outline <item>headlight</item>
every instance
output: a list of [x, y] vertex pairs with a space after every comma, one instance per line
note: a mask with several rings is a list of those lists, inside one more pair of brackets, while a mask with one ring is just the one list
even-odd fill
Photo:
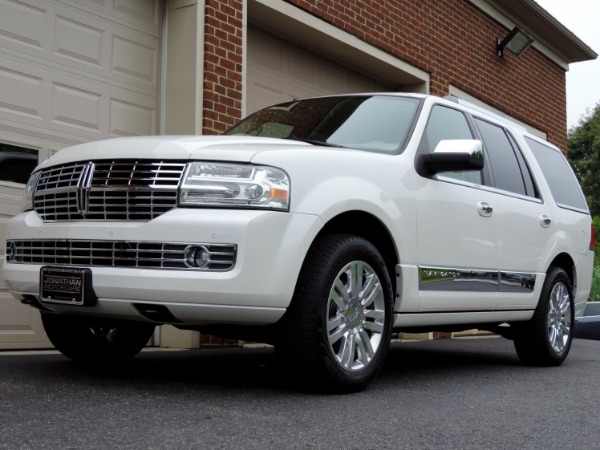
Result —
[[195, 162], [188, 165], [180, 190], [179, 200], [180, 206], [218, 206], [252, 208], [262, 208], [288, 211], [289, 207], [289, 199], [290, 193], [288, 176], [283, 170], [266, 166], [204, 162]]
[[40, 177], [41, 171], [32, 173], [26, 185], [23, 199], [22, 210], [24, 211], [28, 211], [33, 209], [33, 195], [37, 186], [38, 181]]

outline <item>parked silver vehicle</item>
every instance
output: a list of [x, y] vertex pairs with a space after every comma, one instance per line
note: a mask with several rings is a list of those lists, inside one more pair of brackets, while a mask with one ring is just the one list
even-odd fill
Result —
[[600, 340], [600, 301], [596, 302], [588, 302], [582, 310], [576, 314], [575, 319], [574, 337], [576, 338]]

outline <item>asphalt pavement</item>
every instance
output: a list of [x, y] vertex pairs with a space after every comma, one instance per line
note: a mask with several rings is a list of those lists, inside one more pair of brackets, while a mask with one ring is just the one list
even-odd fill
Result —
[[7, 352], [0, 354], [0, 449], [12, 449], [332, 449], [600, 449], [600, 341], [575, 340], [567, 361], [559, 368], [522, 367], [510, 341], [500, 338], [451, 339], [393, 344], [383, 372], [365, 392], [346, 395], [320, 395], [296, 390], [277, 367], [272, 348], [230, 348], [181, 351], [146, 350], [130, 363], [118, 368], [100, 369], [77, 364], [54, 352], [25, 353]]

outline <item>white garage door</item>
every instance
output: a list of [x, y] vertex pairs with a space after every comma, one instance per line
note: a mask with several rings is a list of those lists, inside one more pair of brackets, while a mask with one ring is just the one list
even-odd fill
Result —
[[246, 112], [249, 114], [270, 105], [299, 98], [331, 94], [358, 92], [382, 92], [395, 90], [390, 86], [379, 82], [359, 73], [286, 41], [259, 28], [251, 25], [248, 29], [248, 58]]
[[[161, 0], [0, 0], [0, 161], [30, 159], [32, 154], [38, 155], [40, 161], [59, 149], [71, 144], [117, 136], [148, 134], [156, 134], [158, 130], [158, 98], [162, 4]], [[0, 263], [0, 348], [15, 348], [40, 347], [48, 345], [40, 326], [39, 314], [31, 308], [23, 306], [11, 299], [3, 282]], [[0, 170], [0, 262], [4, 257], [5, 225], [8, 219], [19, 211], [23, 184], [13, 171]]]

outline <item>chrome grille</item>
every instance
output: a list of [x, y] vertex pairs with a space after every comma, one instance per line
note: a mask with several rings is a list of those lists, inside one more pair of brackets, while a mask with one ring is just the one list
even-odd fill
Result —
[[144, 221], [151, 220], [176, 207], [178, 186], [186, 166], [185, 162], [175, 161], [124, 160], [113, 161], [93, 161], [68, 164], [49, 168], [42, 171], [34, 193], [33, 208], [45, 222], [85, 220]]
[[[176, 269], [220, 271], [232, 270], [236, 261], [237, 246], [233, 244], [204, 244], [108, 241], [60, 240], [9, 240], [6, 244], [6, 257], [8, 263], [94, 267], [106, 267]], [[206, 266], [200, 269], [189, 265], [186, 261], [187, 249], [202, 247], [208, 251], [208, 260]]]

